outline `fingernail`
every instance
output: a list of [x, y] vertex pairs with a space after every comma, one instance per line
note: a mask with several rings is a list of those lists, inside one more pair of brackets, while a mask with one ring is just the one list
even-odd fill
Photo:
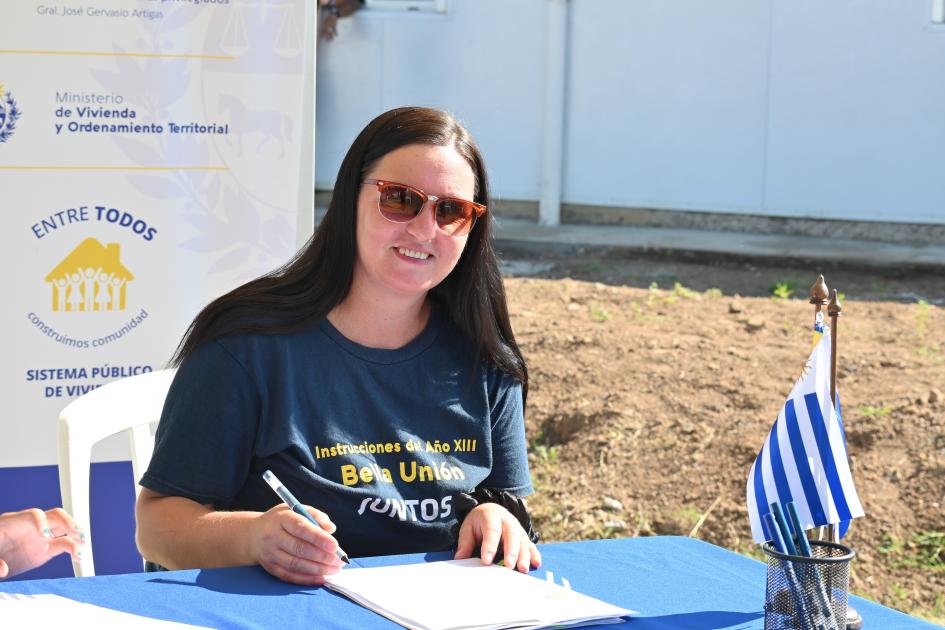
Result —
[[54, 536], [53, 535], [51, 531], [52, 530], [47, 527], [42, 530], [42, 533], [44, 537], [48, 538], [52, 538]]
[[509, 567], [514, 569], [516, 566], [515, 557], [511, 555], [510, 555], [505, 558], [505, 565]]
[[487, 564], [491, 564], [493, 561], [494, 557], [492, 553], [487, 553], [485, 556], [485, 560]]

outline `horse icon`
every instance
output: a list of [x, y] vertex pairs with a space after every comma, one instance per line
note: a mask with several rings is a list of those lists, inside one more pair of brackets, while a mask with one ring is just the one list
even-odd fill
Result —
[[272, 138], [278, 141], [280, 150], [280, 158], [285, 156], [285, 143], [292, 140], [292, 119], [286, 114], [273, 110], [260, 110], [256, 111], [249, 109], [232, 94], [220, 95], [218, 110], [226, 116], [230, 124], [231, 136], [235, 136], [237, 143], [237, 154], [242, 156], [243, 144], [243, 134], [261, 134], [262, 138], [256, 149], [257, 155]]

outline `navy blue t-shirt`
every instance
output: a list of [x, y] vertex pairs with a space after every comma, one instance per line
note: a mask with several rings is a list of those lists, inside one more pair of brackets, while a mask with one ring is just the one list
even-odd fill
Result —
[[326, 512], [338, 528], [335, 537], [351, 556], [381, 555], [448, 549], [455, 544], [451, 530], [456, 523], [451, 494], [483, 486], [525, 495], [532, 491], [527, 461], [521, 388], [512, 378], [485, 361], [474, 367], [471, 346], [439, 309], [434, 309], [426, 329], [406, 346], [393, 350], [367, 348], [347, 339], [326, 320], [296, 335], [238, 335], [203, 344], [181, 365], [168, 394], [157, 434], [154, 455], [140, 485], [162, 494], [185, 497], [220, 510], [266, 511], [280, 501], [260, 476], [269, 468], [301, 502]]

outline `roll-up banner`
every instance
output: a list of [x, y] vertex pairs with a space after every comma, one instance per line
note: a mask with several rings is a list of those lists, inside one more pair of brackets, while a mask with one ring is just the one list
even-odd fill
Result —
[[[75, 398], [112, 380], [164, 368], [191, 319], [210, 299], [287, 261], [310, 228], [313, 189], [312, 146], [314, 0], [18, 0], [0, 5], [0, 224], [3, 285], [2, 354], [3, 409], [0, 413], [0, 512], [61, 506], [57, 464], [57, 418], [62, 408]], [[114, 436], [94, 447], [91, 480], [92, 535], [97, 574], [142, 570], [133, 540], [133, 485], [126, 436]], [[21, 577], [72, 575], [69, 558], [62, 557]]]

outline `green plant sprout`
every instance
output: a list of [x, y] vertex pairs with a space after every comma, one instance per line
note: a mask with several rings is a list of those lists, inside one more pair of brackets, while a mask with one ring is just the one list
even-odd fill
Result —
[[769, 289], [771, 294], [776, 298], [783, 300], [789, 299], [795, 292], [795, 287], [790, 281], [786, 280], [782, 281], [778, 281]]
[[927, 357], [934, 355], [940, 351], [940, 345], [933, 343], [929, 343], [926, 339], [929, 321], [932, 315], [931, 311], [932, 307], [926, 300], [920, 299], [916, 303], [915, 326], [916, 334], [920, 343], [916, 350], [919, 355]]
[[877, 417], [882, 417], [888, 415], [892, 410], [892, 408], [888, 406], [879, 407], [869, 406], [863, 406], [859, 408], [859, 412], [863, 415], [870, 418]]
[[605, 307], [595, 302], [591, 307], [590, 315], [593, 320], [597, 322], [602, 323], [612, 319], [612, 315]]
[[684, 299], [698, 299], [701, 297], [699, 293], [684, 286], [678, 281], [674, 283], [673, 294], [678, 297]]

